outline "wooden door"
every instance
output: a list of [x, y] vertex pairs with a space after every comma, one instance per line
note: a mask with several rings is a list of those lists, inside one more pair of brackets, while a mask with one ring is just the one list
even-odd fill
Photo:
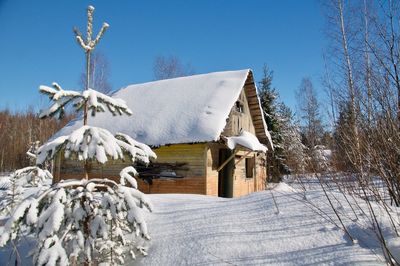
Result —
[[[218, 195], [219, 197], [223, 197], [232, 198], [233, 196], [233, 176], [234, 172], [235, 160], [233, 157], [219, 172], [218, 175]], [[233, 151], [229, 149], [220, 149], [219, 152], [219, 166], [223, 164], [233, 153]]]

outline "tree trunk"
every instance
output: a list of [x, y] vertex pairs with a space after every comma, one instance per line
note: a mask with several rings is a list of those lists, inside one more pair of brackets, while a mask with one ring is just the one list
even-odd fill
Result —
[[372, 94], [371, 69], [371, 65], [369, 53], [369, 47], [368, 45], [369, 41], [368, 27], [368, 11], [367, 4], [366, 0], [364, 0], [364, 24], [365, 30], [364, 35], [365, 53], [366, 75], [366, 81], [365, 79], [367, 90], [367, 113], [368, 125], [370, 128], [372, 120], [371, 116], [372, 108]]
[[[87, 78], [86, 82], [86, 86], [85, 90], [88, 90], [89, 88], [90, 74], [90, 50], [89, 50], [87, 51], [86, 52], [86, 74]], [[88, 112], [87, 101], [85, 101], [84, 106], [84, 117], [83, 124], [86, 125], [88, 124], [87, 119], [88, 121], [87, 114]], [[85, 160], [84, 163], [84, 178], [87, 179], [88, 179], [89, 166], [87, 160]]]
[[[349, 51], [346, 32], [344, 22], [344, 18], [343, 5], [342, 0], [338, 0], [338, 4], [340, 20], [340, 24], [342, 39], [342, 44], [345, 60], [346, 69], [347, 75], [348, 88], [350, 99], [350, 125], [354, 139], [355, 146], [356, 150], [356, 157], [360, 157], [360, 142], [358, 129], [357, 124], [357, 110], [356, 106], [354, 78], [353, 76], [352, 67]], [[361, 166], [361, 158], [355, 158], [355, 163]]]

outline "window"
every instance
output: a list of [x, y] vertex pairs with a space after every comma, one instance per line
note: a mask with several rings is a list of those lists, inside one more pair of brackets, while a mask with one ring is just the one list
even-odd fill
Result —
[[246, 158], [245, 160], [246, 174], [246, 178], [253, 178], [254, 174], [255, 160], [255, 158], [253, 157], [249, 158]]
[[244, 113], [244, 106], [242, 102], [240, 101], [236, 101], [235, 106], [235, 110], [240, 113]]

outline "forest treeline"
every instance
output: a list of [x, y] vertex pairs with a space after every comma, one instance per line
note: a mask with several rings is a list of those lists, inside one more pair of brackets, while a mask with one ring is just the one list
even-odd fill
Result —
[[66, 115], [62, 120], [50, 119], [39, 119], [37, 112], [36, 113], [32, 107], [27, 110], [22, 112], [12, 112], [7, 109], [0, 111], [0, 172], [5, 172], [12, 171], [16, 169], [24, 167], [30, 164], [29, 158], [26, 153], [32, 144], [34, 142], [38, 141], [42, 144], [57, 131], [65, 125], [73, 117], [70, 115]]

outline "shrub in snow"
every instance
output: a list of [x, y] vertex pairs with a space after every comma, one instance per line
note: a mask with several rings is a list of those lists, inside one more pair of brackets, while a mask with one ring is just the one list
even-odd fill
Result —
[[14, 230], [22, 223], [26, 228], [26, 233], [35, 234], [38, 244], [33, 248], [32, 252], [34, 263], [40, 265], [44, 264], [53, 265], [57, 262], [61, 265], [66, 265], [70, 259], [79, 262], [91, 262], [95, 257], [97, 262], [124, 263], [125, 254], [129, 252], [135, 259], [135, 250], [146, 256], [146, 250], [140, 238], [146, 240], [150, 239], [145, 221], [142, 215], [142, 207], [146, 208], [151, 211], [151, 205], [143, 193], [137, 190], [136, 181], [132, 175], [136, 172], [131, 166], [121, 172], [121, 183], [106, 179], [76, 180], [64, 181], [54, 184], [51, 188], [25, 200], [16, 208], [0, 233], [0, 246], [4, 246], [8, 241], [13, 240], [19, 235]]
[[3, 191], [0, 203], [0, 214], [6, 215], [10, 215], [14, 209], [23, 199], [24, 193], [29, 189], [35, 187], [39, 187], [40, 189], [44, 189], [48, 186], [49, 182], [52, 178], [51, 172], [44, 170], [37, 166], [30, 166], [15, 171], [9, 178], [2, 183], [2, 189]]
[[[46, 170], [44, 170], [37, 166], [30, 166], [17, 170], [8, 177], [3, 179], [0, 185], [0, 189], [3, 191], [0, 194], [1, 199], [0, 204], [0, 214], [5, 215], [10, 215], [16, 205], [22, 201], [24, 196], [27, 192], [27, 190], [36, 187], [40, 188], [41, 187], [49, 186], [50, 182], [53, 178], [50, 172]], [[28, 157], [32, 160], [36, 160], [37, 156], [37, 150], [39, 145], [39, 141], [37, 141], [32, 143], [27, 153]]]

